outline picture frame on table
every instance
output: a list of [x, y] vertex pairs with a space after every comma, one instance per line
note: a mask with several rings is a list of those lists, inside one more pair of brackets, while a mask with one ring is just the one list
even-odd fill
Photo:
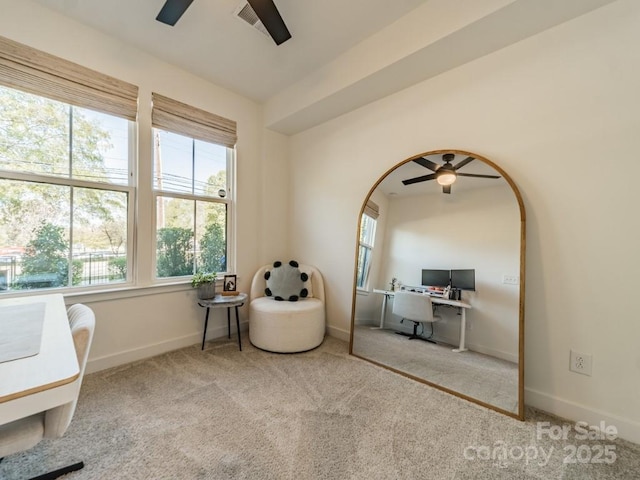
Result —
[[237, 276], [234, 274], [230, 274], [228, 275], [224, 275], [223, 284], [223, 290], [222, 295], [228, 296], [231, 295], [238, 295], [237, 286]]

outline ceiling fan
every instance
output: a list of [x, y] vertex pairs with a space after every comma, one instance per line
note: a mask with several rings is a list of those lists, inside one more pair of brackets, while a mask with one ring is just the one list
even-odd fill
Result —
[[456, 156], [452, 153], [447, 153], [442, 156], [445, 163], [440, 165], [424, 157], [417, 158], [413, 161], [436, 173], [434, 173], [401, 181], [404, 185], [408, 185], [418, 183], [435, 179], [443, 188], [443, 193], [447, 194], [451, 194], [451, 186], [456, 180], [458, 176], [497, 179], [501, 176], [477, 174], [463, 173], [457, 171], [475, 159], [469, 156], [455, 165], [450, 164]]
[[[277, 8], [272, 0], [247, 0], [247, 2], [276, 44], [280, 45], [292, 37], [284, 22]], [[194, 0], [167, 0], [155, 20], [168, 25], [174, 26]]]

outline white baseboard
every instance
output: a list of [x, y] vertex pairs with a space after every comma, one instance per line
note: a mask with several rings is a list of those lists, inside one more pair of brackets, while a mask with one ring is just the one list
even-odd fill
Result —
[[[519, 362], [517, 354], [512, 354], [474, 343], [465, 342], [465, 346], [468, 350], [516, 364]], [[459, 337], [453, 338], [443, 338], [436, 336], [434, 338], [435, 342], [444, 343], [454, 346], [459, 346]]]
[[[470, 350], [514, 363], [518, 363], [518, 358], [517, 354], [512, 354], [473, 343], [469, 343], [467, 340], [466, 347]], [[386, 321], [385, 324], [385, 328], [411, 333], [413, 327], [407, 323], [402, 324], [398, 322]], [[443, 336], [436, 333], [433, 338], [437, 343], [444, 343], [453, 346], [457, 346], [459, 343], [459, 336]], [[371, 321], [365, 322], [360, 322], [356, 321], [356, 325], [377, 325]], [[346, 341], [349, 341], [349, 333], [347, 330], [346, 335]], [[343, 338], [336, 334], [334, 335], [330, 333], [329, 334], [338, 338]], [[343, 330], [339, 330], [341, 335]], [[327, 327], [330, 329], [336, 327]]]
[[[118, 366], [159, 355], [168, 352], [196, 344], [202, 343], [202, 332], [192, 334], [162, 342], [120, 352], [96, 358], [92, 358], [88, 360], [85, 373], [92, 373], [109, 368]], [[218, 326], [209, 328], [207, 332], [207, 340], [210, 340], [227, 336], [227, 327], [226, 326]], [[239, 325], [242, 332], [248, 330], [248, 322], [244, 322]], [[232, 325], [232, 336], [236, 332]]]
[[618, 432], [618, 436], [623, 439], [640, 444], [640, 423], [585, 406], [574, 402], [563, 399], [529, 388], [525, 388], [525, 404], [560, 417], [577, 422], [582, 421], [586, 422], [590, 425], [598, 425], [603, 421], [608, 425], [615, 426]]
[[[486, 347], [485, 346], [473, 343], [467, 343], [466, 346], [470, 350], [500, 359], [513, 363], [517, 364], [519, 360], [517, 354], [512, 354], [498, 350]], [[456, 338], [456, 342], [458, 341]]]
[[350, 330], [347, 330], [333, 326], [329, 325], [327, 325], [327, 331], [328, 335], [339, 339], [348, 342], [350, 341]]

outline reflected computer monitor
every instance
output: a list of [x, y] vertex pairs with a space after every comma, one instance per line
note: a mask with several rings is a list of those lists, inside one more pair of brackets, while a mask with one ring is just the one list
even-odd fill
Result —
[[422, 286], [447, 287], [449, 284], [450, 274], [449, 270], [422, 269], [422, 277], [421, 284]]
[[461, 290], [475, 291], [475, 269], [459, 269], [457, 270], [451, 270], [450, 279], [451, 277], [451, 288]]

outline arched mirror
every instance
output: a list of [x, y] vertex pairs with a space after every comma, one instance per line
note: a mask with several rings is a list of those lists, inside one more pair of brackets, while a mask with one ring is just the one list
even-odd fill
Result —
[[372, 187], [362, 206], [356, 250], [350, 353], [371, 362], [519, 419], [524, 419], [523, 391], [525, 211], [518, 189], [505, 172], [493, 162], [476, 154], [458, 150], [438, 150], [410, 158], [390, 170]]

